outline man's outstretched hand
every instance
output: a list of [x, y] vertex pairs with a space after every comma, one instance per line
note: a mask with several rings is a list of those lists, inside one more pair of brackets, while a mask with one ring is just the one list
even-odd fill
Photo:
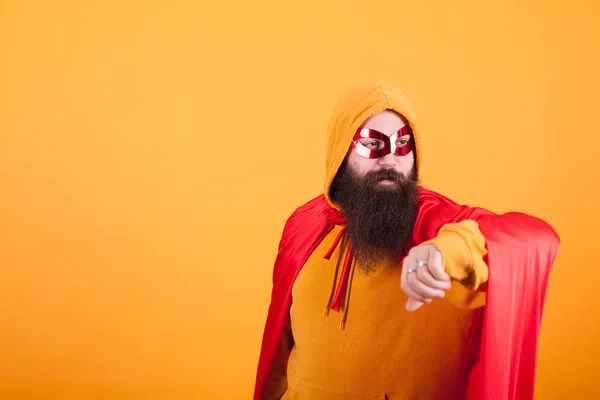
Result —
[[416, 310], [426, 303], [430, 304], [433, 298], [442, 298], [446, 295], [444, 291], [451, 288], [450, 278], [444, 270], [442, 262], [442, 256], [439, 250], [432, 244], [413, 247], [403, 261], [401, 279], [401, 289], [410, 297], [405, 306], [407, 311], [411, 312]]

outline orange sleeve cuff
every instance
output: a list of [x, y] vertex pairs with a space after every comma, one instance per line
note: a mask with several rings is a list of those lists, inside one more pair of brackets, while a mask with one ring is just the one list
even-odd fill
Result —
[[425, 243], [435, 245], [442, 255], [443, 265], [446, 272], [452, 279], [458, 281], [469, 290], [476, 290], [483, 284], [487, 282], [489, 274], [488, 267], [483, 259], [487, 253], [485, 246], [485, 239], [480, 231], [477, 222], [470, 220], [466, 220], [458, 223], [447, 224], [443, 226], [436, 237]]

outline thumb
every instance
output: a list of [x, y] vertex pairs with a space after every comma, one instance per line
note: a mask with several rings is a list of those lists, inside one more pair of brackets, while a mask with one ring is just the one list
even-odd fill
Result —
[[414, 299], [415, 298], [410, 297], [406, 303], [405, 308], [407, 311], [411, 312], [415, 311], [421, 307], [424, 303]]

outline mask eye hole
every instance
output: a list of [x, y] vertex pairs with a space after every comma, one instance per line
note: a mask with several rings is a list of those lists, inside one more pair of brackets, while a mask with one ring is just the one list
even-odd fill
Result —
[[396, 147], [400, 148], [406, 146], [410, 141], [410, 135], [406, 135], [397, 139], [396, 143]]
[[368, 149], [371, 150], [379, 150], [383, 149], [385, 145], [384, 141], [380, 139], [368, 138], [360, 138], [360, 143]]

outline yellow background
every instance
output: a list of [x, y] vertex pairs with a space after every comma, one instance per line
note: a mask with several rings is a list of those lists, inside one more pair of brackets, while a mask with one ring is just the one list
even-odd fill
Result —
[[540, 346], [537, 399], [593, 398], [600, 378], [598, 228], [600, 224], [598, 146], [600, 5], [593, 1], [438, 1], [257, 1], [34, 2], [0, 1], [0, 399], [250, 399], [263, 326], [269, 300], [271, 269], [283, 223], [292, 210], [322, 190], [326, 125], [334, 100], [347, 85], [363, 78], [386, 79], [397, 85], [412, 99], [423, 127], [424, 184], [459, 201], [500, 211], [520, 210], [545, 218], [558, 230], [564, 242], [551, 279]]

